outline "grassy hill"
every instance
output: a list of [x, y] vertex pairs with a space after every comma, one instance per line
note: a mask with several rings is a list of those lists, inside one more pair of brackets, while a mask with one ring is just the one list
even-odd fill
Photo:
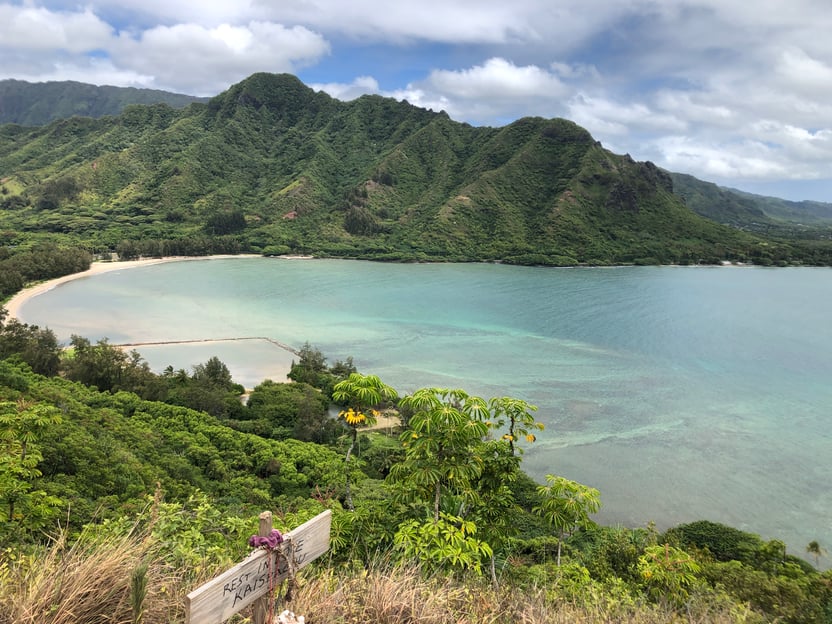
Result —
[[32, 83], [20, 80], [6, 79], [0, 81], [0, 124], [11, 123], [26, 126], [40, 126], [57, 120], [74, 116], [97, 117], [108, 115], [119, 115], [126, 105], [164, 103], [176, 108], [181, 108], [195, 101], [202, 101], [206, 99], [157, 90], [126, 87], [98, 86], [71, 81], [57, 81], [41, 83]]
[[497, 260], [530, 264], [711, 262], [727, 259], [783, 263], [801, 256], [788, 244], [768, 240], [697, 215], [674, 193], [671, 177], [654, 166], [610, 153], [576, 124], [560, 119], [524, 118], [502, 128], [475, 127], [452, 121], [445, 115], [374, 95], [344, 103], [314, 91], [290, 75], [255, 74], [207, 102], [177, 110], [166, 105], [128, 106], [118, 117], [64, 119], [39, 128], [0, 125], [0, 204], [5, 241], [16, 245], [49, 233], [95, 251], [117, 249], [124, 255], [246, 250], [267, 253], [296, 253], [398, 260]]

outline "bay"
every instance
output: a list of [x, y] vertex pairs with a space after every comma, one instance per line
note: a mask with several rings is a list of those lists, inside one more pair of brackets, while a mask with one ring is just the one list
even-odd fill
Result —
[[556, 473], [600, 489], [603, 506], [597, 521], [639, 527], [653, 520], [660, 528], [704, 518], [784, 541], [799, 556], [811, 539], [829, 548], [832, 541], [832, 333], [827, 319], [832, 308], [832, 273], [829, 269], [726, 267], [640, 267], [561, 269], [481, 264], [384, 264], [355, 261], [240, 258], [176, 262], [107, 273], [66, 283], [23, 304], [21, 320], [52, 328], [62, 341], [74, 333], [115, 343], [240, 338], [255, 340], [138, 349], [158, 371], [168, 364], [186, 368], [216, 355], [228, 364], [236, 380], [251, 388], [264, 377], [282, 377], [293, 356], [260, 338], [268, 338], [298, 348], [307, 340], [333, 360], [353, 356], [360, 371], [377, 374], [402, 394], [429, 385], [463, 388], [474, 395], [520, 397], [540, 407], [537, 416], [547, 427], [525, 453], [523, 468], [537, 479]]

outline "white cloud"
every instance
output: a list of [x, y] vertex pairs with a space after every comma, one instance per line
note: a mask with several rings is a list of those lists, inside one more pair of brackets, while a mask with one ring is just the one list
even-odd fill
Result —
[[492, 98], [507, 99], [537, 97], [552, 98], [562, 97], [570, 91], [557, 76], [535, 65], [518, 66], [502, 58], [495, 57], [487, 60], [484, 64], [467, 69], [455, 71], [445, 70], [433, 70], [424, 82], [437, 91], [449, 96], [467, 99]]
[[370, 76], [359, 76], [350, 83], [312, 83], [308, 85], [315, 90], [319, 91], [323, 91], [333, 97], [343, 101], [349, 101], [357, 98], [365, 94], [375, 94], [379, 93], [379, 85], [376, 79]]
[[71, 0], [0, 0], [0, 75], [36, 80], [69, 78], [88, 82], [139, 85], [212, 95], [256, 71], [296, 72], [332, 54], [338, 61], [322, 65], [313, 86], [343, 100], [376, 92], [447, 113], [459, 121], [495, 125], [525, 115], [566, 116], [587, 127], [605, 146], [698, 175], [774, 176], [832, 178], [832, 36], [832, 16], [827, 0], [759, 0], [753, 4], [736, 0], [489, 0], [251, 0], [97, 0], [87, 5]]
[[832, 97], [832, 65], [812, 57], [807, 54], [803, 49], [792, 47], [782, 51], [780, 55], [774, 70], [786, 85], [793, 90], [797, 90], [806, 95], [820, 97]]
[[243, 26], [220, 25], [211, 29], [195, 24], [179, 24], [172, 26], [160, 26], [144, 31], [137, 39], [123, 34], [111, 53], [115, 64], [133, 72], [153, 75], [158, 85], [176, 90], [205, 95], [214, 95], [230, 85], [258, 71], [275, 72], [291, 72], [306, 64], [314, 62], [329, 52], [329, 45], [321, 35], [299, 26], [288, 28], [277, 23], [252, 22]]
[[583, 93], [576, 96], [569, 104], [570, 118], [592, 131], [602, 134], [624, 135], [639, 132], [684, 132], [689, 128], [684, 119], [670, 114], [657, 112], [642, 102], [618, 102], [602, 96], [591, 96]]
[[72, 53], [91, 51], [107, 45], [112, 39], [112, 28], [87, 9], [81, 12], [58, 12], [32, 6], [21, 6], [0, 4], [0, 50], [7, 49], [34, 51], [60, 50]]
[[681, 136], [667, 136], [656, 141], [655, 146], [666, 164], [671, 170], [682, 171], [690, 171], [706, 179], [720, 178], [727, 179], [760, 179], [785, 176], [788, 172], [771, 148], [760, 142], [745, 141], [735, 144], [712, 144]]
[[252, 6], [277, 21], [305, 24], [313, 28], [328, 32], [336, 31], [350, 37], [374, 41], [423, 40], [466, 44], [477, 43], [497, 43], [534, 38], [535, 34], [524, 12], [515, 10], [517, 6], [494, 0], [458, 0], [454, 2], [443, 0], [396, 1], [368, 0], [275, 0], [255, 0]]

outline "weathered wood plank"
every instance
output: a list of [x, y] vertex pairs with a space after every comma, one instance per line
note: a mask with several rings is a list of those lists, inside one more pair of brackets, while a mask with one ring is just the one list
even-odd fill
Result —
[[[269, 570], [278, 554], [258, 549], [242, 562], [188, 594], [185, 600], [186, 620], [189, 624], [219, 624], [269, 592]], [[297, 570], [305, 566], [328, 550], [331, 524], [331, 511], [327, 510], [285, 535], [280, 548], [282, 556], [278, 557], [277, 574], [272, 582], [276, 586], [290, 575], [290, 566]]]

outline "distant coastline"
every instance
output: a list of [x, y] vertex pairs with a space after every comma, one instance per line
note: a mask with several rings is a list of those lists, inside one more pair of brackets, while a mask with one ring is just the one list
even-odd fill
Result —
[[88, 270], [63, 276], [27, 287], [17, 293], [3, 305], [8, 314], [8, 318], [14, 318], [19, 320], [19, 313], [24, 304], [30, 300], [62, 284], [79, 279], [118, 270], [178, 261], [217, 259], [248, 257], [263, 257], [256, 254], [243, 254], [239, 255], [187, 256], [176, 256], [120, 261], [103, 261], [93, 262]]

